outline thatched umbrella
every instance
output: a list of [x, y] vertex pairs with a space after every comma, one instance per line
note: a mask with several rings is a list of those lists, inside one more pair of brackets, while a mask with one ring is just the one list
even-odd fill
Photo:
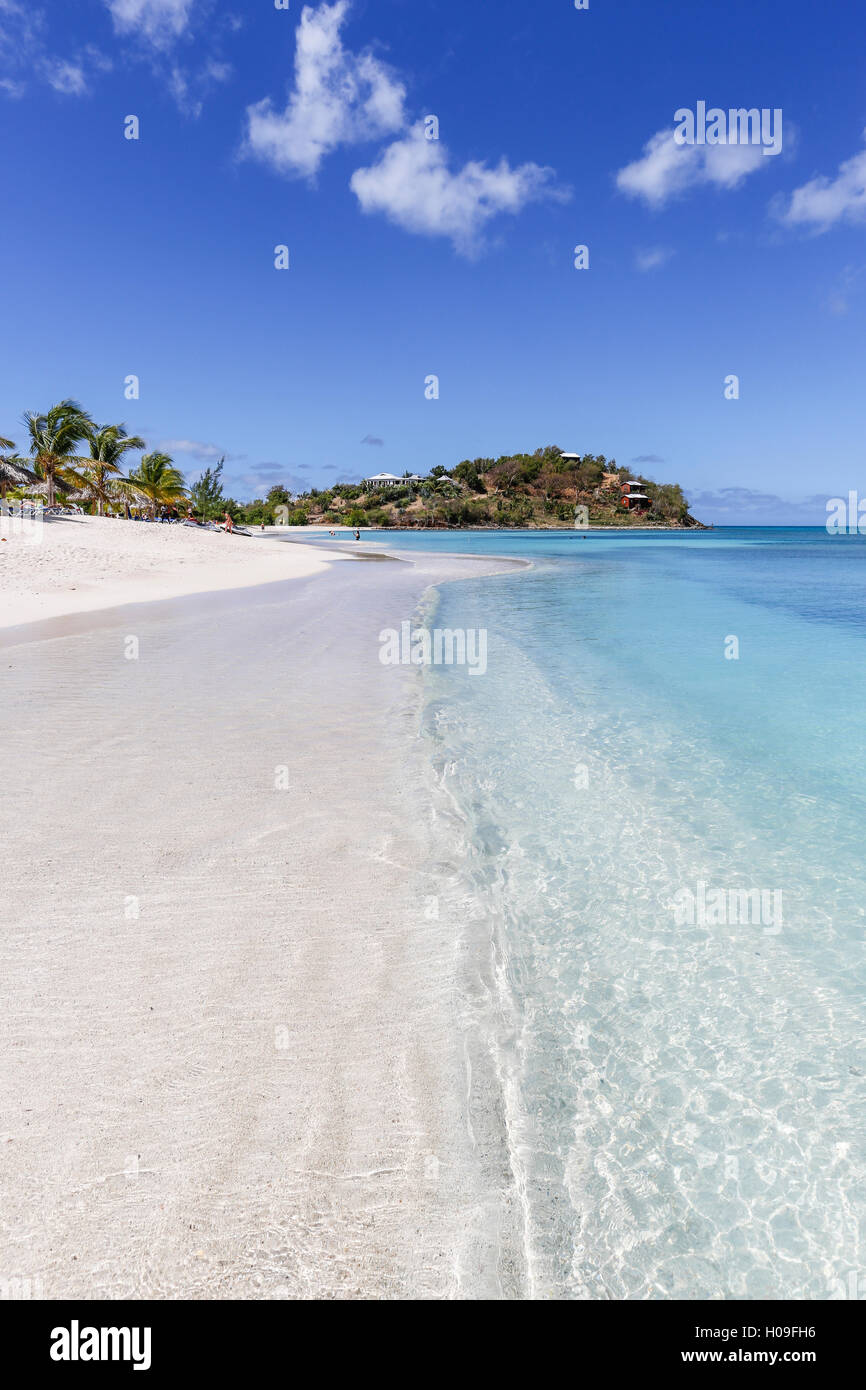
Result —
[[[64, 504], [71, 504], [76, 503], [82, 505], [90, 504], [93, 500], [91, 493], [84, 490], [65, 493], [63, 497]], [[57, 478], [54, 483], [57, 484]]]
[[25, 464], [24, 460], [16, 455], [0, 455], [0, 499], [5, 500], [8, 487], [19, 488], [28, 485], [36, 487], [42, 485], [42, 480]]
[[[142, 505], [142, 495], [122, 476], [109, 479], [109, 485], [103, 494], [104, 503], [112, 508], [122, 507], [128, 520], [131, 505]], [[85, 487], [68, 492], [64, 501], [85, 504], [91, 504], [99, 501], [99, 496], [85, 480]], [[57, 477], [54, 481], [61, 487], [63, 482]]]
[[[14, 453], [15, 445], [13, 441], [0, 437], [0, 501], [5, 501], [8, 487], [19, 489], [25, 488], [30, 492], [47, 497], [49, 493], [49, 484], [30, 468], [29, 461]], [[68, 492], [70, 487], [58, 478], [57, 483], [62, 491]]]
[[[27, 494], [34, 494], [48, 499], [50, 495], [49, 483], [44, 479], [34, 474], [29, 478], [19, 486], [26, 487]], [[55, 494], [63, 492], [65, 498], [67, 498], [71, 487], [55, 476], [54, 481]]]

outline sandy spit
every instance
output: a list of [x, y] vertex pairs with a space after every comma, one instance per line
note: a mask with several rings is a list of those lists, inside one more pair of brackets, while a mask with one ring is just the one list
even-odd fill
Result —
[[86, 612], [166, 598], [263, 584], [320, 572], [326, 566], [312, 547], [289, 547], [259, 535], [237, 537], [180, 525], [138, 523], [117, 519], [82, 517], [60, 517], [36, 523], [0, 516], [0, 629], [68, 614]]

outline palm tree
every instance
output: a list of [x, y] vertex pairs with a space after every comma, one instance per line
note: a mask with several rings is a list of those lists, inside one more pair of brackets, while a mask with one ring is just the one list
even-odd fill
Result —
[[174, 466], [170, 456], [159, 452], [153, 452], [144, 456], [136, 473], [130, 474], [122, 483], [124, 490], [128, 487], [150, 502], [152, 514], [155, 518], [158, 505], [173, 502], [184, 496], [186, 492], [183, 476]]
[[450, 477], [446, 476], [441, 476], [436, 478], [432, 485], [432, 491], [435, 496], [453, 499], [459, 495], [459, 491]]
[[54, 406], [45, 414], [26, 412], [23, 420], [30, 437], [30, 452], [34, 456], [36, 472], [47, 482], [48, 506], [54, 505], [56, 483], [66, 481], [80, 485], [83, 479], [73, 466], [82, 462], [73, 452], [74, 447], [87, 437], [93, 423], [81, 406], [74, 400], [66, 399]]
[[90, 429], [87, 437], [90, 448], [90, 459], [87, 464], [81, 496], [84, 500], [96, 501], [98, 516], [104, 515], [104, 508], [114, 500], [118, 492], [117, 482], [123, 455], [131, 450], [143, 450], [147, 444], [141, 437], [129, 436], [124, 425], [109, 425]]

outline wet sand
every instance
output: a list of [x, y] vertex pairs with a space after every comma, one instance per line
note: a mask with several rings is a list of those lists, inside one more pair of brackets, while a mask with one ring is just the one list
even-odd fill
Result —
[[0, 902], [4, 964], [0, 989], [0, 1274], [40, 1281], [46, 1298], [424, 1298], [513, 1296], [520, 1291], [520, 1239], [495, 1090], [470, 1062], [460, 1022], [460, 925], [439, 886], [448, 878], [447, 836], [434, 808], [427, 756], [418, 734], [418, 672], [380, 664], [378, 633], [410, 617], [432, 581], [491, 572], [491, 561], [414, 556], [389, 563], [334, 563], [311, 579], [121, 609], [13, 630], [0, 656], [6, 735], [0, 822], [4, 889]]

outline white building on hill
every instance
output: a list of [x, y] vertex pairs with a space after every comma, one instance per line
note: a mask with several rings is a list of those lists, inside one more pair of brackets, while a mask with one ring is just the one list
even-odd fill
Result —
[[412, 474], [405, 477], [400, 477], [384, 472], [362, 480], [364, 486], [375, 488], [384, 488], [416, 483], [422, 481], [419, 475]]

